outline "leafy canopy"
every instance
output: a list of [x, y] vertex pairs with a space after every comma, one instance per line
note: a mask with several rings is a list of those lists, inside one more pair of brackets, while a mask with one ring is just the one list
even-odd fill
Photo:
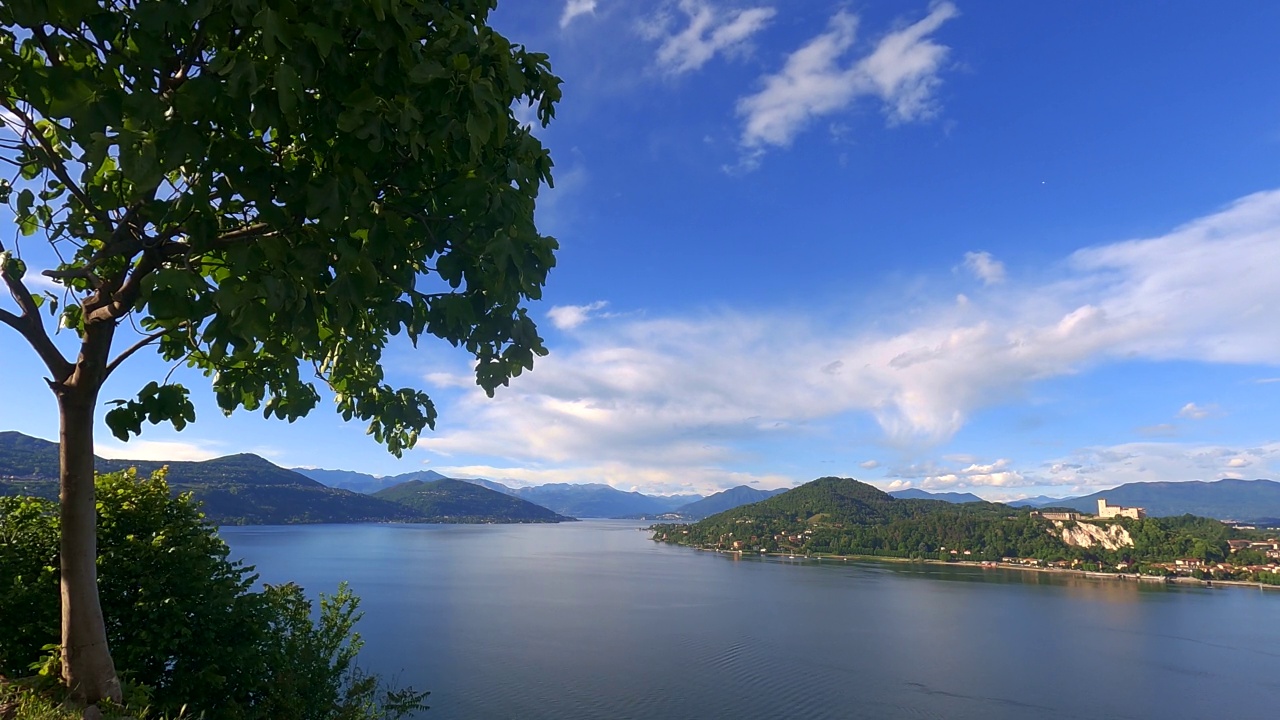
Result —
[[[184, 362], [209, 376], [223, 412], [241, 407], [292, 420], [309, 412], [319, 400], [314, 378], [331, 387], [343, 418], [369, 421], [370, 433], [399, 455], [437, 415], [425, 393], [388, 386], [379, 363], [391, 335], [437, 336], [475, 355], [477, 383], [491, 394], [546, 351], [521, 302], [539, 297], [558, 244], [533, 225], [534, 204], [542, 183], [551, 183], [549, 154], [512, 113], [514, 103], [531, 103], [542, 125], [550, 121], [561, 90], [545, 56], [515, 45], [486, 25], [495, 0], [6, 0], [0, 7], [0, 151], [14, 172], [0, 183], [0, 202], [10, 203], [22, 236], [44, 234], [63, 262], [46, 274], [67, 288], [62, 295], [28, 293], [19, 252], [0, 252], [0, 270], [25, 313], [0, 317], [29, 336], [51, 366], [41, 330], [24, 325], [39, 307], [82, 337], [131, 319], [146, 337], [106, 365], [106, 373], [146, 342], [155, 342], [164, 359]], [[120, 438], [139, 432], [143, 421], [183, 424], [195, 418], [185, 387], [154, 383], [108, 414], [108, 424]]]

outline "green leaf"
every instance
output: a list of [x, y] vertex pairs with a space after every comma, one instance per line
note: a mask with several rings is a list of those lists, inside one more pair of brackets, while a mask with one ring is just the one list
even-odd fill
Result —
[[8, 252], [0, 253], [0, 266], [3, 270], [5, 276], [18, 280], [20, 280], [26, 275], [27, 267], [24, 261]]
[[291, 114], [297, 104], [298, 100], [302, 93], [300, 78], [294, 68], [282, 62], [277, 69], [275, 75], [276, 88], [281, 111], [286, 115]]
[[22, 236], [30, 236], [35, 234], [39, 230], [38, 220], [34, 214], [29, 214], [18, 218], [18, 228]]

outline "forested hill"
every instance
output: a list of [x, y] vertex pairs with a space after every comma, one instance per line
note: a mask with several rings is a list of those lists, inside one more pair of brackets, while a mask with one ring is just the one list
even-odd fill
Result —
[[[158, 461], [107, 459], [95, 456], [95, 467], [100, 472], [109, 472], [136, 467], [140, 473], [149, 473], [162, 467], [169, 467], [169, 484], [236, 484], [317, 487], [325, 486], [294, 471], [280, 467], [257, 455], [241, 453], [204, 461]], [[59, 473], [58, 444], [12, 431], [0, 432], [0, 478], [31, 480], [57, 480]]]
[[[169, 467], [168, 482], [175, 492], [192, 492], [208, 518], [219, 524], [263, 524], [422, 521], [418, 514], [405, 506], [344, 490], [331, 488], [251, 454], [239, 454], [200, 462], [168, 462], [95, 459], [95, 466], [101, 473], [135, 467], [142, 473], [149, 473], [164, 466]], [[2, 432], [0, 436], [0, 495], [34, 495], [55, 500], [58, 495], [58, 444], [14, 432]]]
[[853, 479], [824, 477], [755, 504], [741, 506], [688, 525], [664, 524], [653, 526], [656, 540], [702, 548], [756, 552], [798, 552], [808, 554], [867, 555], [947, 559], [994, 560], [1009, 556], [1048, 560], [1078, 559], [1090, 562], [1153, 561], [1200, 555], [1207, 559], [1225, 557], [1232, 530], [1220, 522], [1199, 518], [1155, 518], [1116, 521], [1133, 540], [1130, 546], [1111, 551], [1065, 544], [1059, 527], [1026, 509], [986, 502], [955, 504], [938, 500], [900, 499]]
[[446, 523], [552, 523], [573, 520], [536, 504], [471, 483], [455, 479], [443, 478], [431, 481], [413, 480], [375, 492], [373, 497], [402, 504], [411, 508], [427, 521]]

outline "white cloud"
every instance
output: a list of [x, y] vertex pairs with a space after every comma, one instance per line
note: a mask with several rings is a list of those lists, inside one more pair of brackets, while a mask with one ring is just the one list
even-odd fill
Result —
[[878, 468], [881, 464], [875, 460], [867, 460], [859, 463], [859, 467], [870, 470]]
[[1214, 412], [1214, 408], [1208, 407], [1200, 406], [1193, 402], [1189, 402], [1180, 409], [1177, 416], [1181, 418], [1199, 420], [1207, 418]]
[[718, 54], [741, 52], [748, 48], [750, 39], [767, 25], [777, 12], [774, 8], [757, 7], [733, 11], [722, 10], [703, 0], [681, 0], [678, 5], [680, 11], [687, 17], [688, 25], [678, 32], [670, 32], [671, 18], [669, 9], [665, 8], [642, 28], [642, 33], [652, 39], [662, 39], [656, 55], [658, 67], [665, 73], [676, 75], [699, 69]]
[[1089, 494], [1130, 482], [1212, 480], [1246, 477], [1245, 473], [1257, 471], [1257, 477], [1280, 471], [1280, 442], [1253, 447], [1235, 447], [1164, 442], [1141, 442], [1080, 449], [1067, 456], [1020, 469], [1009, 459], [960, 467], [949, 461], [929, 461], [890, 470], [888, 488], [917, 487], [932, 491], [972, 491], [986, 499], [1005, 501], [1027, 497], [1029, 489], [1057, 497]]
[[749, 485], [761, 489], [789, 487], [794, 484], [790, 478], [778, 475], [731, 472], [712, 469], [674, 470], [667, 468], [641, 468], [617, 462], [603, 462], [596, 464], [558, 468], [507, 467], [488, 465], [464, 465], [434, 468], [439, 472], [452, 477], [484, 478], [498, 481], [511, 487], [535, 486], [550, 483], [568, 483], [575, 484], [602, 483], [627, 492], [643, 492], [647, 494], [709, 494], [741, 485]]
[[988, 463], [970, 463], [962, 468], [956, 464], [956, 460], [944, 458], [942, 462], [932, 461], [891, 469], [887, 477], [895, 478], [889, 485], [890, 489], [898, 489], [902, 487], [916, 487], [931, 491], [964, 491], [976, 488], [1018, 488], [1040, 484], [1038, 480], [1012, 468], [1012, 461], [1004, 457]]
[[608, 314], [602, 315], [598, 312], [608, 305], [607, 301], [598, 301], [583, 305], [574, 305], [556, 306], [550, 309], [547, 314], [555, 327], [562, 330], [571, 330], [578, 327], [594, 317], [608, 316]]
[[964, 267], [978, 279], [986, 285], [994, 285], [1002, 283], [1005, 278], [1005, 268], [1003, 264], [992, 256], [989, 252], [982, 251], [980, 252], [967, 252], [964, 257]]
[[860, 62], [857, 68], [871, 81], [886, 104], [886, 111], [891, 121], [902, 122], [928, 117], [934, 113], [933, 92], [940, 83], [937, 74], [950, 49], [932, 41], [928, 36], [940, 28], [943, 23], [959, 14], [957, 8], [949, 2], [942, 2], [935, 5], [924, 19], [903, 29], [886, 35], [877, 45], [874, 51]]
[[[589, 468], [617, 462], [636, 473], [723, 472], [725, 468], [752, 466], [758, 445], [829, 430], [828, 421], [849, 414], [868, 414], [878, 422], [887, 441], [907, 450], [950, 439], [976, 411], [1017, 398], [1038, 380], [1071, 374], [1095, 364], [1136, 359], [1272, 364], [1280, 357], [1280, 335], [1274, 332], [1274, 307], [1280, 307], [1280, 190], [1255, 194], [1160, 237], [1128, 241], [1081, 250], [1060, 263], [1055, 281], [1037, 285], [1002, 284], [960, 306], [946, 300], [901, 308], [898, 318], [886, 312], [870, 325], [841, 312], [827, 317], [783, 312], [719, 312], [668, 318], [625, 317], [606, 324], [584, 323], [602, 304], [553, 308], [553, 323], [575, 330], [573, 344], [555, 348], [532, 372], [491, 401], [473, 387], [464, 394], [463, 406], [441, 414], [462, 423], [423, 440], [426, 449], [461, 456], [501, 458], [512, 466]], [[1065, 460], [1056, 472], [1034, 471], [958, 456], [918, 477], [931, 477], [929, 487], [1068, 485], [1107, 481], [1111, 476], [1075, 472]]]
[[950, 49], [927, 37], [958, 12], [953, 4], [946, 2], [935, 4], [929, 14], [917, 23], [883, 36], [870, 53], [859, 59], [846, 58], [854, 46], [860, 19], [843, 9], [831, 18], [827, 29], [787, 57], [782, 71], [762, 78], [763, 87], [758, 93], [739, 99], [736, 113], [743, 118], [742, 144], [746, 168], [754, 165], [767, 146], [786, 147], [812, 120], [844, 110], [860, 97], [880, 97], [892, 124], [926, 118], [934, 113], [933, 93], [940, 82], [937, 75]]
[[597, 0], [566, 0], [564, 9], [560, 19], [560, 27], [565, 28], [575, 19], [581, 16], [590, 14], [594, 14], [597, 6]]
[[135, 439], [125, 443], [114, 440], [95, 442], [95, 453], [102, 457], [112, 459], [160, 461], [199, 461], [206, 460], [225, 454], [215, 449], [216, 444], [209, 444], [175, 441], [157, 441]]
[[1249, 447], [1178, 443], [1143, 442], [1083, 449], [1048, 466], [1048, 476], [1054, 480], [1049, 484], [1073, 486], [1073, 491], [1086, 493], [1131, 482], [1160, 481], [1210, 481], [1227, 478], [1246, 478], [1242, 470], [1257, 471], [1256, 477], [1274, 473], [1280, 469], [1280, 441]]

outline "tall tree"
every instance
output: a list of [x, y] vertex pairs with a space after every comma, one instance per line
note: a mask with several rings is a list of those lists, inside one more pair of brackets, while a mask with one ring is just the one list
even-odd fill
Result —
[[[17, 305], [0, 317], [39, 354], [60, 410], [62, 646], [63, 676], [77, 698], [90, 703], [119, 696], [96, 590], [93, 434], [102, 383], [126, 359], [147, 346], [208, 376], [222, 411], [243, 408], [290, 421], [309, 412], [320, 399], [317, 382], [329, 387], [343, 418], [367, 420], [371, 434], [397, 456], [435, 423], [436, 411], [424, 392], [388, 386], [379, 362], [391, 335], [437, 336], [475, 355], [477, 382], [490, 394], [546, 352], [521, 302], [538, 298], [558, 245], [534, 227], [534, 204], [542, 183], [551, 183], [549, 154], [512, 113], [514, 104], [528, 103], [545, 126], [561, 93], [546, 56], [513, 44], [487, 25], [492, 0], [7, 0], [0, 8], [0, 153], [13, 174], [0, 182], [0, 201], [11, 207], [20, 236], [47, 241], [62, 262], [44, 272], [63, 292], [32, 293], [19, 240], [0, 248], [0, 275]], [[185, 387], [153, 382], [106, 414], [107, 425], [122, 439], [139, 432], [144, 421], [184, 427], [195, 415]], [[54, 327], [75, 333], [76, 347], [54, 341]]]

